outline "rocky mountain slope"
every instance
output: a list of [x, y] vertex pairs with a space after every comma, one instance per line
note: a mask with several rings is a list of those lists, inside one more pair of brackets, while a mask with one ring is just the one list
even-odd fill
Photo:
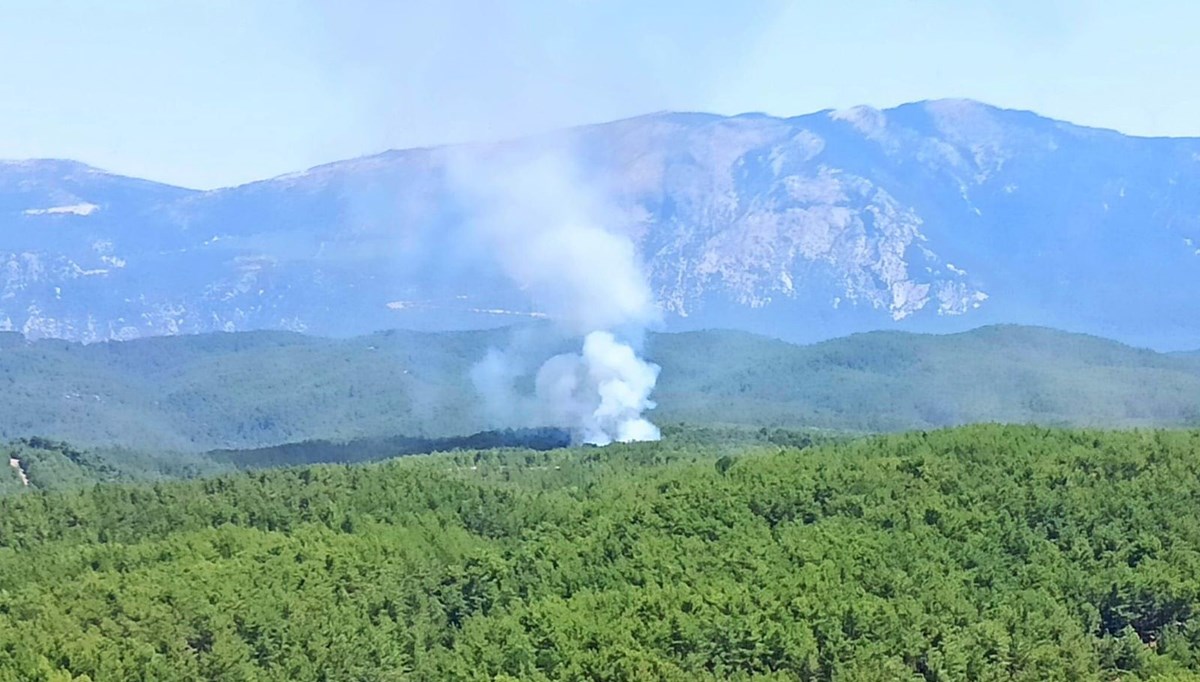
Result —
[[587, 188], [611, 205], [612, 229], [626, 231], [640, 247], [668, 329], [737, 328], [804, 342], [861, 330], [952, 331], [994, 322], [1041, 323], [1165, 349], [1195, 348], [1200, 342], [1200, 140], [1135, 138], [966, 101], [944, 99], [880, 111], [864, 107], [789, 118], [662, 113], [500, 144], [392, 151], [237, 187], [199, 192], [109, 174], [71, 161], [0, 162], [0, 327], [28, 335], [87, 341], [214, 330], [285, 329], [342, 337], [392, 327], [432, 329], [496, 325], [539, 313], [538, 303], [499, 277], [469, 236], [470, 201], [455, 183], [455, 164], [464, 159], [535, 155], [549, 148], [570, 156]]

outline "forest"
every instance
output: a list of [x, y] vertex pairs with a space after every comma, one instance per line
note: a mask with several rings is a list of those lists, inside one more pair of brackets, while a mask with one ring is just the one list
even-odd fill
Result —
[[[0, 333], [0, 440], [40, 437], [67, 441], [78, 446], [195, 453], [218, 449], [261, 448], [306, 441], [343, 442], [396, 437], [438, 439], [496, 429], [545, 426], [539, 423], [500, 423], [486, 413], [469, 378], [471, 368], [493, 347], [506, 347], [512, 335], [542, 329], [519, 326], [481, 331], [425, 333], [395, 330], [347, 339], [330, 339], [283, 332], [242, 332], [154, 338], [86, 345], [47, 339], [31, 342], [16, 334]], [[1156, 353], [1096, 337], [1043, 328], [1002, 325], [947, 336], [875, 331], [803, 346], [746, 333], [719, 330], [647, 334], [644, 353], [663, 368], [655, 392], [654, 421], [777, 428], [815, 428], [868, 432], [926, 429], [990, 421], [1088, 427], [1200, 427], [1200, 355]], [[529, 358], [531, 369], [551, 354], [572, 348], [561, 340], [540, 342]]]
[[663, 442], [580, 448], [462, 450], [355, 464], [324, 464], [208, 473], [190, 480], [93, 483], [0, 496], [0, 679], [113, 681], [118, 680], [1072, 680], [1200, 680], [1200, 431], [1059, 429], [1035, 426], [982, 425], [851, 439], [772, 430], [669, 429]]

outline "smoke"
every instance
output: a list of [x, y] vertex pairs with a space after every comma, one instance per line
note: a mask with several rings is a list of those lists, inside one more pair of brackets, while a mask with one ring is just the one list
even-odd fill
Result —
[[[659, 430], [642, 415], [656, 405], [650, 398], [660, 368], [640, 358], [632, 342], [639, 341], [645, 328], [659, 320], [659, 314], [622, 212], [579, 176], [568, 155], [550, 148], [520, 155], [495, 146], [485, 158], [456, 159], [450, 164], [452, 185], [468, 203], [469, 236], [481, 239], [504, 274], [512, 280], [555, 325], [555, 330], [540, 329], [542, 339], [529, 330], [517, 331], [505, 349], [493, 348], [474, 366], [470, 376], [493, 421], [506, 426], [551, 426], [569, 429], [575, 442], [597, 444], [659, 439]], [[543, 357], [548, 342], [560, 343], [555, 334], [584, 338], [580, 352], [560, 353], [545, 361], [532, 373], [536, 360]], [[520, 390], [520, 383], [533, 373], [532, 393]]]
[[539, 369], [536, 380], [536, 396], [547, 406], [552, 425], [568, 425], [579, 442], [603, 445], [616, 441], [621, 442], [659, 440], [660, 430], [641, 415], [656, 406], [649, 396], [654, 387], [660, 368], [638, 358], [630, 346], [619, 341], [608, 331], [595, 331], [586, 336], [581, 354], [562, 354], [551, 358]]

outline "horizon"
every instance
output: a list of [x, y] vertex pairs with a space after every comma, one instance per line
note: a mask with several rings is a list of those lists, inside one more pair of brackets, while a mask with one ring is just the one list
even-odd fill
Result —
[[152, 176], [135, 175], [95, 164], [86, 159], [69, 157], [46, 157], [0, 158], [0, 164], [17, 164], [43, 162], [80, 164], [90, 169], [114, 176], [131, 178], [198, 192], [216, 191], [303, 174], [313, 170], [342, 163], [372, 158], [390, 153], [463, 146], [484, 145], [527, 140], [561, 131], [597, 127], [656, 116], [679, 115], [697, 115], [733, 119], [745, 117], [763, 117], [785, 121], [864, 108], [887, 113], [898, 109], [938, 102], [965, 102], [1004, 112], [1033, 115], [1044, 120], [1067, 124], [1078, 128], [1116, 133], [1126, 137], [1141, 139], [1168, 139], [1183, 140], [1200, 139], [1200, 135], [1141, 135], [1114, 128], [1089, 124], [1053, 117], [1038, 111], [1004, 105], [967, 97], [932, 97], [900, 103], [886, 107], [878, 107], [868, 104], [859, 104], [840, 109], [829, 107], [797, 114], [778, 115], [762, 111], [746, 111], [733, 114], [722, 114], [710, 111], [688, 110], [660, 110], [600, 121], [583, 122], [499, 138], [483, 138], [452, 142], [432, 143], [406, 147], [389, 147], [352, 156], [329, 159], [304, 168], [298, 168], [271, 175], [249, 179], [238, 183], [204, 188], [171, 183]]

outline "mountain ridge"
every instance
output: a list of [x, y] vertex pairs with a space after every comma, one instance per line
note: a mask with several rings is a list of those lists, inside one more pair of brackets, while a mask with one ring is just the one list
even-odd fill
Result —
[[0, 327], [31, 335], [89, 341], [223, 330], [286, 329], [346, 337], [386, 328], [461, 329], [503, 325], [506, 313], [538, 313], [534, 302], [462, 243], [470, 241], [469, 203], [451, 179], [452, 156], [523, 159], [547, 149], [567, 150], [584, 183], [609, 200], [622, 230], [637, 244], [669, 330], [727, 326], [805, 342], [873, 329], [946, 332], [1003, 322], [1069, 328], [1166, 350], [1195, 348], [1200, 337], [1200, 305], [1189, 293], [1200, 281], [1200, 139], [1133, 137], [967, 100], [928, 100], [884, 110], [857, 107], [784, 118], [761, 114], [658, 113], [491, 143], [390, 150], [231, 187], [198, 192], [78, 167], [70, 173], [48, 161], [32, 179], [13, 176], [20, 164], [0, 168]]
[[1200, 141], [1199, 136], [1141, 135], [1103, 126], [1084, 124], [1043, 115], [1033, 110], [1007, 107], [971, 98], [946, 97], [912, 101], [885, 108], [862, 104], [843, 109], [827, 108], [806, 113], [784, 116], [758, 111], [747, 111], [727, 115], [691, 110], [661, 110], [600, 122], [581, 124], [565, 128], [492, 140], [479, 140], [444, 144], [432, 143], [406, 147], [389, 147], [375, 152], [327, 161], [305, 168], [233, 184], [201, 189], [164, 182], [124, 172], [112, 171], [81, 160], [65, 157], [35, 157], [0, 159], [0, 167], [45, 166], [67, 165], [98, 175], [143, 182], [186, 191], [198, 195], [216, 193], [274, 181], [292, 179], [314, 171], [334, 169], [340, 166], [412, 153], [423, 153], [482, 145], [500, 145], [518, 143], [556, 135], [566, 131], [578, 131], [667, 118], [699, 118], [707, 121], [749, 119], [766, 119], [783, 122], [795, 122], [858, 110], [883, 113], [904, 112], [929, 105], [950, 104], [978, 107], [996, 112], [1026, 116], [1045, 122], [1064, 125], [1072, 129], [1115, 135], [1136, 140]]

